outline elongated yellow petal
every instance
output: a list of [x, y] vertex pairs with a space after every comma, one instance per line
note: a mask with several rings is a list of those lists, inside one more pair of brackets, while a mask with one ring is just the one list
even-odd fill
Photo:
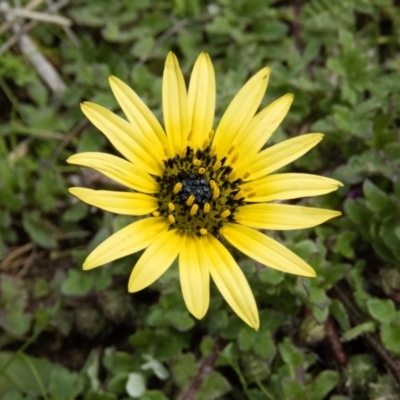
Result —
[[67, 159], [68, 163], [85, 167], [93, 168], [113, 180], [132, 189], [142, 192], [149, 193], [156, 193], [159, 189], [159, 185], [149, 174], [130, 162], [118, 157], [104, 153], [92, 152], [86, 152], [73, 155]]
[[322, 140], [323, 135], [318, 133], [309, 133], [301, 136], [286, 140], [262, 151], [255, 156], [246, 160], [243, 158], [239, 159], [235, 167], [239, 175], [247, 174], [247, 177], [243, 180], [247, 181], [254, 180], [265, 176], [277, 170], [302, 156]]
[[291, 205], [277, 204], [271, 204], [255, 204], [239, 207], [238, 211], [236, 214], [239, 218], [238, 223], [255, 228], [271, 230], [286, 230], [310, 228], [320, 224], [330, 219], [342, 215], [339, 211]]
[[154, 175], [161, 175], [163, 171], [162, 156], [147, 138], [139, 131], [135, 131], [130, 123], [103, 107], [93, 103], [86, 102], [80, 105], [82, 110], [86, 116], [110, 141], [119, 152], [130, 161], [145, 171]]
[[88, 204], [114, 213], [126, 215], [136, 215], [136, 216], [148, 214], [158, 209], [157, 198], [146, 194], [129, 192], [121, 192], [102, 190], [95, 190], [79, 187], [73, 187], [69, 189], [70, 193]]
[[119, 104], [130, 123], [133, 125], [135, 130], [140, 130], [157, 148], [161, 155], [162, 153], [163, 145], [166, 144], [166, 135], [161, 125], [151, 111], [135, 92], [127, 85], [116, 77], [112, 76], [109, 79], [110, 86]]
[[188, 103], [186, 87], [183, 75], [180, 69], [178, 61], [174, 54], [170, 52], [167, 57], [164, 70], [163, 79], [162, 97], [163, 101], [163, 112], [165, 127], [167, 134], [169, 146], [172, 155], [177, 153], [186, 145], [186, 141], [190, 131], [190, 125], [188, 107]]
[[157, 237], [168, 230], [169, 222], [164, 218], [160, 217], [154, 218], [141, 219], [127, 226], [115, 233], [104, 241], [91, 252], [83, 264], [83, 269], [86, 270], [92, 269], [141, 250], [147, 247], [157, 239]]
[[261, 233], [251, 228], [235, 224], [228, 223], [221, 229], [221, 233], [232, 245], [251, 258], [267, 266], [284, 272], [307, 277], [315, 277], [315, 271], [304, 261], [292, 252], [276, 241]]
[[181, 247], [183, 236], [178, 230], [174, 229], [164, 233], [157, 238], [152, 245], [149, 246], [142, 255], [136, 264], [130, 276], [128, 287], [129, 292], [136, 292], [141, 290], [155, 282], [170, 266], [179, 254]]
[[218, 154], [225, 155], [231, 146], [237, 144], [257, 110], [265, 93], [271, 68], [263, 68], [247, 82], [234, 98], [223, 115], [215, 133], [213, 144], [217, 148]]
[[338, 187], [343, 186], [340, 182], [332, 179], [316, 175], [297, 173], [282, 173], [284, 174], [269, 175], [258, 180], [245, 183], [241, 186], [249, 196], [245, 198], [247, 202], [264, 202], [268, 201], [294, 199], [302, 197], [315, 196], [322, 195], [337, 190]]
[[198, 58], [195, 64], [191, 75], [188, 92], [189, 119], [191, 122], [192, 137], [191, 142], [194, 147], [200, 147], [212, 129], [214, 117], [216, 96], [215, 79], [214, 70], [209, 55], [203, 52]]
[[252, 157], [260, 150], [278, 127], [286, 115], [292, 103], [294, 98], [292, 94], [286, 94], [269, 105], [253, 117], [244, 133], [242, 138], [238, 146], [238, 151], [241, 157]]
[[205, 251], [203, 242], [204, 238], [199, 238], [191, 232], [185, 235], [181, 250], [179, 257], [179, 273], [182, 291], [185, 303], [190, 313], [194, 315], [198, 319], [203, 318], [207, 311], [209, 306], [209, 271], [205, 256]]
[[205, 236], [205, 247], [206, 253], [209, 259], [209, 267], [211, 276], [222, 295], [237, 315], [257, 331], [259, 327], [259, 317], [256, 303], [252, 292], [242, 271], [227, 249], [213, 236], [209, 234]]

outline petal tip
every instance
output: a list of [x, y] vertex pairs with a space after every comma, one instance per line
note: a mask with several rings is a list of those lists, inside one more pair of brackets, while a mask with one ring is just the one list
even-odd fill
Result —
[[68, 192], [71, 194], [75, 196], [76, 190], [77, 189], [79, 188], [75, 187], [70, 187], [72, 188], [68, 188]]
[[85, 261], [83, 265], [82, 266], [82, 270], [86, 271], [94, 268], [94, 265], [93, 267], [92, 263]]
[[263, 71], [264, 72], [263, 77], [263, 79], [268, 79], [271, 72], [271, 67], [267, 66], [268, 67], [264, 67], [261, 71]]

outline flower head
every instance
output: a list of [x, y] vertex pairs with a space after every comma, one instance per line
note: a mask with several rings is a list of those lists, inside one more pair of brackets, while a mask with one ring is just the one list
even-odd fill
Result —
[[190, 312], [200, 320], [205, 314], [209, 305], [209, 277], [211, 276], [222, 295], [239, 317], [256, 330], [259, 326], [259, 316], [252, 292], [242, 271], [223, 243], [229, 243], [251, 258], [271, 268], [302, 276], [312, 277], [316, 274], [309, 265], [281, 244], [262, 233], [258, 229], [283, 230], [313, 227], [339, 215], [338, 211], [273, 203], [273, 201], [325, 194], [336, 190], [342, 183], [331, 179], [310, 174], [292, 173], [270, 174], [306, 153], [320, 141], [323, 135], [312, 133], [293, 138], [265, 149], [264, 145], [286, 115], [293, 99], [292, 95], [285, 95], [257, 113], [267, 86], [270, 69], [264, 68], [251, 78], [233, 99], [214, 132], [213, 127], [215, 104], [215, 78], [211, 61], [207, 53], [201, 53], [194, 66], [187, 91], [176, 56], [171, 52], [166, 60], [163, 78], [163, 110], [165, 130], [135, 92], [117, 78], [110, 77], [111, 88], [128, 121], [98, 105], [86, 102], [82, 104], [82, 111], [95, 126], [103, 132], [125, 159], [102, 153], [80, 153], [68, 158], [69, 163], [92, 168], [132, 190], [126, 192], [93, 190], [79, 187], [71, 188], [70, 193], [87, 203], [114, 213], [147, 217], [131, 224], [112, 235], [95, 249], [86, 259], [83, 269], [91, 269], [132, 253], [146, 249], [134, 267], [129, 280], [128, 291], [136, 292], [152, 284], [168, 269], [175, 259], [179, 256], [179, 273], [183, 297]]

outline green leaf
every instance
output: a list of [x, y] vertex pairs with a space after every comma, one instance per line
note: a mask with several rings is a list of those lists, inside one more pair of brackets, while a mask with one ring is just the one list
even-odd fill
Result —
[[231, 390], [231, 386], [227, 380], [219, 372], [213, 371], [208, 375], [206, 376], [202, 382], [200, 387], [195, 396], [195, 400], [216, 400], [220, 398]]
[[73, 269], [68, 270], [68, 275], [66, 279], [62, 285], [61, 290], [64, 295], [73, 296], [79, 296], [87, 294], [93, 287], [93, 281], [92, 276], [88, 273]]
[[363, 191], [365, 196], [367, 200], [367, 206], [374, 212], [382, 214], [390, 213], [393, 209], [393, 203], [388, 195], [369, 180], [365, 180], [363, 186]]
[[89, 208], [85, 203], [81, 202], [80, 202], [73, 205], [65, 211], [63, 215], [62, 214], [62, 219], [66, 222], [75, 222], [79, 221], [85, 217], [87, 215]]
[[258, 339], [258, 332], [256, 332], [252, 329], [245, 327], [240, 332], [238, 338], [238, 344], [240, 349], [245, 352], [250, 350], [256, 342]]
[[126, 384], [128, 377], [128, 373], [117, 373], [114, 375], [108, 380], [107, 385], [107, 390], [113, 393], [120, 395], [122, 395], [126, 393]]
[[313, 400], [323, 400], [327, 394], [335, 388], [339, 381], [339, 375], [337, 371], [329, 370], [325, 370], [319, 374], [314, 381], [312, 387], [312, 392], [311, 390]]
[[11, 334], [16, 336], [20, 336], [27, 333], [30, 327], [32, 317], [30, 313], [25, 313], [23, 308], [17, 306], [13, 306], [15, 307], [10, 307], [0, 320], [0, 325], [7, 331]]
[[344, 333], [341, 338], [342, 341], [345, 342], [353, 340], [363, 334], [367, 333], [371, 333], [375, 332], [376, 328], [376, 326], [374, 322], [366, 322], [356, 326], [345, 332]]
[[357, 233], [353, 231], [348, 230], [340, 233], [332, 250], [336, 253], [337, 253], [347, 258], [352, 259], [356, 256], [355, 255], [353, 244], [354, 239], [357, 237]]
[[29, 391], [37, 395], [42, 395], [42, 388], [47, 388], [48, 386], [52, 365], [48, 360], [36, 358], [28, 356], [23, 353], [17, 354], [6, 352], [0, 352], [0, 370], [7, 364], [7, 367], [0, 376], [0, 395], [7, 389], [18, 389], [22, 391]]
[[367, 301], [367, 308], [370, 315], [376, 320], [382, 323], [389, 323], [395, 318], [396, 312], [395, 305], [392, 300], [383, 300], [376, 298], [372, 298]]
[[327, 318], [329, 314], [329, 307], [330, 301], [323, 289], [315, 287], [310, 287], [309, 292], [310, 290], [310, 295], [309, 300], [312, 312], [315, 318], [319, 323], [324, 323]]
[[102, 147], [105, 143], [106, 141], [104, 137], [98, 132], [96, 132], [91, 129], [86, 131], [82, 134], [82, 135], [79, 141], [77, 149], [77, 152], [87, 152], [100, 151]]
[[369, 219], [372, 215], [371, 211], [366, 208], [365, 203], [362, 199], [350, 199], [345, 199], [344, 208], [345, 212], [351, 221], [357, 225], [363, 226]]
[[350, 321], [347, 310], [346, 309], [341, 301], [337, 299], [332, 299], [330, 309], [331, 313], [339, 324], [340, 328], [344, 331], [350, 330], [351, 324], [350, 326]]
[[69, 400], [74, 398], [82, 392], [83, 388], [83, 381], [79, 379], [79, 375], [75, 372], [71, 372], [63, 367], [58, 365], [54, 365], [51, 370], [49, 381], [49, 391], [53, 398], [61, 400]]
[[140, 400], [169, 400], [161, 391], [157, 390], [148, 390], [141, 396]]
[[277, 352], [276, 348], [275, 343], [272, 337], [271, 332], [267, 331], [260, 331], [260, 333], [255, 344], [253, 345], [253, 349], [255, 353], [256, 354], [263, 358], [268, 360], [273, 358]]
[[278, 346], [279, 352], [284, 362], [290, 366], [292, 370], [293, 371], [294, 371], [296, 367], [302, 363], [303, 359], [303, 357], [300, 351], [293, 344], [290, 340], [289, 338], [285, 338], [282, 343], [281, 342]]
[[190, 329], [194, 326], [195, 323], [193, 318], [185, 311], [180, 311], [172, 310], [165, 313], [165, 317], [174, 327], [180, 331], [186, 331]]
[[306, 388], [299, 382], [296, 380], [287, 378], [283, 378], [281, 384], [283, 395], [282, 399], [283, 398], [289, 400], [308, 400], [309, 398], [307, 391], [306, 393]]
[[23, 281], [20, 279], [5, 274], [1, 274], [0, 285], [0, 326], [12, 335], [19, 336], [26, 334], [31, 325], [31, 321], [32, 317], [30, 313], [24, 312], [27, 305], [28, 297], [28, 293]]
[[188, 354], [183, 354], [179, 356], [176, 360], [174, 360], [172, 365], [171, 370], [174, 382], [176, 382], [178, 386], [182, 388], [187, 385], [191, 377], [195, 375], [197, 371], [197, 367], [196, 362], [194, 356], [190, 353], [186, 353]]
[[38, 212], [34, 212], [30, 213], [24, 213], [22, 217], [22, 223], [25, 230], [28, 234], [32, 241], [45, 248], [50, 249], [56, 247], [56, 239], [54, 231], [45, 220]]
[[400, 322], [399, 324], [400, 318], [400, 312], [397, 312], [397, 318], [390, 323], [385, 323], [382, 325], [380, 334], [382, 341], [387, 349], [395, 354], [399, 356], [400, 354]]

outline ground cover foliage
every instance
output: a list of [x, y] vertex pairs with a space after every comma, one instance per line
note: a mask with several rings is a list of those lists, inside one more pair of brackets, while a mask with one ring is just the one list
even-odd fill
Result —
[[[28, 34], [42, 56], [55, 67], [66, 88], [52, 91], [17, 44], [0, 53], [0, 399], [28, 400], [199, 399], [303, 400], [400, 399], [400, 130], [400, 4], [394, 0], [298, 1], [219, 0], [131, 1], [126, 2], [70, 0], [59, 12], [73, 23], [67, 30], [53, 23], [39, 22]], [[341, 210], [344, 216], [314, 229], [271, 233], [316, 268], [317, 279], [298, 278], [265, 268], [235, 252], [255, 294], [260, 311], [261, 327], [257, 333], [244, 324], [229, 308], [212, 285], [210, 308], [204, 320], [196, 321], [184, 308], [176, 266], [149, 288], [132, 296], [127, 293], [127, 280], [137, 254], [85, 273], [80, 267], [89, 250], [133, 219], [109, 214], [80, 203], [66, 193], [69, 185], [119, 189], [97, 173], [67, 165], [64, 160], [73, 153], [85, 151], [114, 151], [104, 137], [84, 119], [78, 104], [85, 99], [118, 110], [108, 85], [108, 75], [115, 75], [130, 84], [160, 118], [161, 82], [164, 59], [170, 49], [176, 53], [187, 78], [200, 50], [211, 54], [217, 78], [217, 117], [248, 77], [267, 64], [273, 68], [264, 105], [288, 92], [295, 93], [294, 105], [270, 143], [310, 132], [326, 133], [322, 143], [286, 170], [319, 174], [343, 181], [344, 187], [330, 195], [299, 201], [303, 204]], [[0, 34], [0, 47], [15, 34], [9, 30]], [[36, 11], [47, 12], [44, 3]]]

